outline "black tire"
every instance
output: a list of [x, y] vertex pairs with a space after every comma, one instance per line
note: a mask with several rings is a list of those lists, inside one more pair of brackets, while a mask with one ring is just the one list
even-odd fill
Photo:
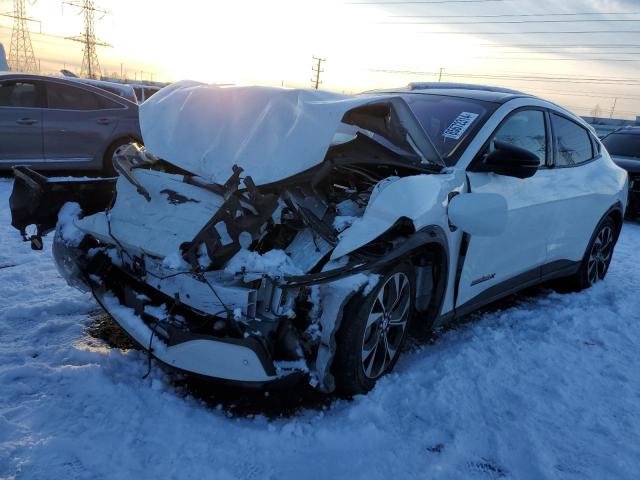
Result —
[[615, 245], [617, 241], [619, 230], [618, 226], [612, 217], [608, 216], [600, 222], [591, 239], [584, 256], [579, 269], [573, 276], [565, 278], [566, 284], [572, 291], [579, 291], [587, 288], [599, 281], [604, 279], [609, 267]]
[[129, 139], [123, 138], [113, 142], [108, 148], [105, 153], [103, 160], [103, 165], [102, 172], [104, 176], [110, 177], [117, 176], [117, 173], [113, 165], [113, 157], [117, 149], [132, 142], [133, 141]]
[[[336, 335], [336, 353], [332, 368], [336, 381], [337, 390], [342, 394], [348, 396], [365, 393], [373, 388], [378, 378], [392, 370], [399, 357], [406, 338], [414, 311], [415, 287], [413, 267], [409, 264], [401, 264], [383, 274], [375, 288], [366, 296], [359, 295], [353, 298], [345, 308], [341, 325]], [[392, 305], [394, 292], [399, 288], [396, 305]], [[390, 307], [391, 312], [387, 314], [385, 309]]]

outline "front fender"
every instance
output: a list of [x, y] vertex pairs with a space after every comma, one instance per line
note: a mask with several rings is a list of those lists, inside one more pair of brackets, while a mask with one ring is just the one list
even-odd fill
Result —
[[391, 228], [400, 218], [405, 217], [412, 221], [415, 230], [418, 231], [428, 225], [437, 225], [444, 229], [448, 228], [447, 212], [448, 198], [449, 193], [453, 191], [463, 191], [466, 178], [461, 170], [446, 174], [424, 174], [400, 178], [387, 184], [373, 195], [362, 217], [355, 221], [352, 225], [340, 235], [340, 239], [330, 258], [336, 259], [350, 253], [374, 240]]

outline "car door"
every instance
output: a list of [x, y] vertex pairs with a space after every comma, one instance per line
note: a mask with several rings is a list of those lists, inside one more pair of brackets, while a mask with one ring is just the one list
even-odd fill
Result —
[[42, 100], [43, 96], [41, 83], [37, 81], [24, 79], [0, 80], [0, 162], [14, 164], [35, 164], [43, 162], [43, 143]]
[[[506, 199], [508, 210], [507, 224], [501, 235], [490, 237], [466, 236], [466, 249], [459, 280], [456, 307], [487, 302], [523, 285], [538, 281], [540, 277], [540, 267], [545, 263], [547, 254], [547, 230], [550, 206], [545, 192], [549, 184], [550, 130], [546, 113], [542, 108], [526, 107], [514, 111], [502, 121], [467, 171], [470, 192], [499, 194]], [[536, 154], [540, 162], [538, 169], [532, 177], [523, 179], [484, 171], [472, 171], [491, 149], [496, 140], [524, 148]]]
[[552, 171], [552, 183], [547, 194], [555, 206], [550, 213], [549, 221], [554, 227], [549, 229], [548, 260], [547, 270], [557, 269], [581, 261], [589, 241], [600, 219], [611, 206], [611, 192], [617, 189], [617, 178], [601, 166], [602, 159], [599, 145], [588, 130], [574, 120], [558, 112], [550, 112], [554, 149], [554, 167]]
[[85, 88], [60, 81], [49, 81], [45, 83], [47, 100], [47, 106], [43, 114], [43, 137], [44, 155], [47, 163], [74, 162], [88, 162], [95, 159], [101, 161], [99, 157], [110, 140], [118, 120], [117, 114], [119, 105], [105, 97]]

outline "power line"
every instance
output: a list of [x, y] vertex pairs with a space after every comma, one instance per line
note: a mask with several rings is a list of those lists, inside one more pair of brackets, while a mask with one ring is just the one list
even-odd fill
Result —
[[[627, 82], [640, 82], [640, 78], [616, 77], [611, 76], [607, 77], [587, 76], [584, 74], [560, 74], [550, 73], [530, 72], [514, 71], [501, 70], [490, 73], [493, 75], [509, 78], [513, 77], [540, 78], [546, 79], [551, 78], [567, 80], [578, 80], [586, 78], [590, 80], [615, 80]], [[481, 74], [473, 73], [456, 72], [455, 75], [479, 75]], [[429, 74], [438, 75], [438, 72], [434, 72], [422, 71], [422, 73]], [[395, 71], [405, 72], [409, 70], [396, 70]], [[375, 69], [368, 69], [371, 71], [375, 71]]]
[[509, 1], [511, 0], [421, 0], [423, 1], [417, 0], [415, 1], [375, 1], [353, 2], [345, 2], [345, 4], [356, 5], [392, 5], [415, 4], [440, 4], [463, 3], [493, 3]]
[[471, 56], [466, 58], [470, 59], [493, 60], [514, 60], [518, 61], [522, 60], [527, 61], [576, 61], [574, 62], [583, 61], [591, 61], [614, 62], [621, 62], [628, 63], [639, 62], [640, 59], [629, 59], [607, 58], [572, 58], [544, 57], [540, 58], [530, 57], [511, 57], [489, 56]]
[[[537, 72], [527, 72], [507, 70], [498, 70], [491, 72], [494, 74], [500, 74], [506, 76], [514, 76], [541, 77], [563, 78], [584, 79], [586, 74], [551, 73]], [[597, 80], [606, 79], [612, 79], [624, 81], [640, 81], [640, 78], [629, 78], [609, 76], [610, 77], [595, 77], [591, 76], [588, 78]]]
[[496, 14], [464, 15], [387, 15], [391, 18], [504, 18], [527, 17], [551, 17], [560, 16], [564, 17], [583, 16], [602, 16], [625, 15], [640, 15], [640, 12], [585, 12], [583, 13], [547, 13], [525, 14]]
[[508, 46], [510, 48], [526, 48], [530, 47], [541, 48], [640, 48], [640, 45], [618, 44], [542, 44], [507, 44], [507, 45], [500, 43], [481, 43], [474, 46], [491, 47], [496, 47], [503, 48]]
[[584, 79], [580, 79], [568, 77], [553, 77], [549, 76], [545, 77], [523, 76], [512, 76], [489, 74], [459, 74], [447, 73], [448, 76], [471, 78], [494, 79], [504, 79], [514, 81], [537, 82], [563, 83], [570, 82], [573, 84], [597, 84], [620, 85], [629, 85], [636, 86], [640, 85], [640, 80], [632, 79], [617, 79], [595, 78], [585, 77]]
[[615, 93], [605, 94], [593, 92], [571, 92], [567, 91], [551, 90], [537, 87], [533, 87], [529, 90], [537, 92], [542, 92], [546, 94], [550, 94], [564, 96], [574, 96], [596, 98], [603, 98], [607, 99], [618, 98], [628, 100], [636, 101], [640, 101], [640, 96], [627, 96], [627, 94], [621, 94]]
[[[625, 85], [640, 86], [640, 79], [613, 78], [595, 77], [581, 77], [579, 78], [563, 76], [544, 75], [529, 75], [525, 74], [521, 75], [483, 74], [475, 74], [453, 73], [447, 72], [447, 77], [487, 79], [499, 79], [511, 81], [538, 82], [561, 83], [570, 82], [574, 84], [603, 84], [627, 86]], [[410, 70], [378, 69], [369, 69], [374, 72], [410, 75], [419, 75], [438, 76], [439, 72], [416, 71]]]
[[595, 54], [606, 55], [640, 55], [640, 52], [631, 52], [609, 51], [585, 52], [559, 51], [550, 50], [542, 51], [529, 50], [525, 51], [519, 50], [492, 50], [491, 53], [506, 54], [525, 54], [530, 55], [549, 54], [553, 54], [560, 53], [572, 55], [591, 55]]
[[569, 31], [549, 30], [544, 30], [542, 31], [528, 31], [506, 32], [485, 32], [481, 31], [469, 32], [431, 31], [424, 31], [418, 33], [427, 34], [436, 34], [459, 35], [514, 35], [537, 34], [607, 34], [611, 33], [622, 34], [635, 34], [640, 33], [640, 30], [582, 30], [578, 31], [574, 30]]
[[385, 25], [489, 25], [512, 24], [536, 24], [579, 23], [628, 22], [639, 22], [640, 19], [569, 19], [565, 20], [545, 19], [540, 20], [502, 20], [484, 21], [486, 20], [459, 22], [455, 21], [451, 22], [409, 21], [400, 22], [394, 21], [389, 21], [375, 22], [376, 24]]

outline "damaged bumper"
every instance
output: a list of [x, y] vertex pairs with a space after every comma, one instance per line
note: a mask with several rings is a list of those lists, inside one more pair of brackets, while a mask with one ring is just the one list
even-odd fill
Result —
[[239, 339], [210, 337], [176, 332], [160, 328], [151, 329], [141, 316], [135, 314], [135, 304], [130, 305], [124, 304], [116, 297], [104, 291], [96, 291], [95, 296], [105, 309], [134, 340], [152, 353], [155, 358], [168, 365], [185, 371], [210, 377], [240, 382], [269, 382], [278, 378], [275, 368], [263, 346], [253, 338]]
[[[92, 293], [99, 303], [138, 344], [163, 363], [176, 368], [199, 375], [248, 384], [270, 382], [305, 369], [294, 362], [274, 362], [274, 349], [280, 347], [272, 343], [255, 327], [257, 306], [268, 313], [287, 306], [281, 296], [276, 298], [276, 289], [262, 288], [263, 292], [271, 295], [265, 299], [277, 303], [275, 307], [263, 305], [264, 296], [259, 301], [257, 289], [231, 287], [209, 281], [220, 297], [219, 301], [233, 309], [234, 318], [225, 317], [224, 309], [218, 316], [205, 312], [218, 306], [212, 305], [198, 305], [191, 301], [193, 290], [182, 295], [176, 291], [170, 297], [170, 286], [159, 279], [145, 281], [151, 272], [135, 272], [136, 265], [125, 263], [118, 265], [99, 249], [88, 249], [72, 245], [57, 231], [53, 246], [53, 254], [60, 272], [70, 285]], [[204, 283], [185, 273], [180, 285], [189, 289], [190, 281]]]

